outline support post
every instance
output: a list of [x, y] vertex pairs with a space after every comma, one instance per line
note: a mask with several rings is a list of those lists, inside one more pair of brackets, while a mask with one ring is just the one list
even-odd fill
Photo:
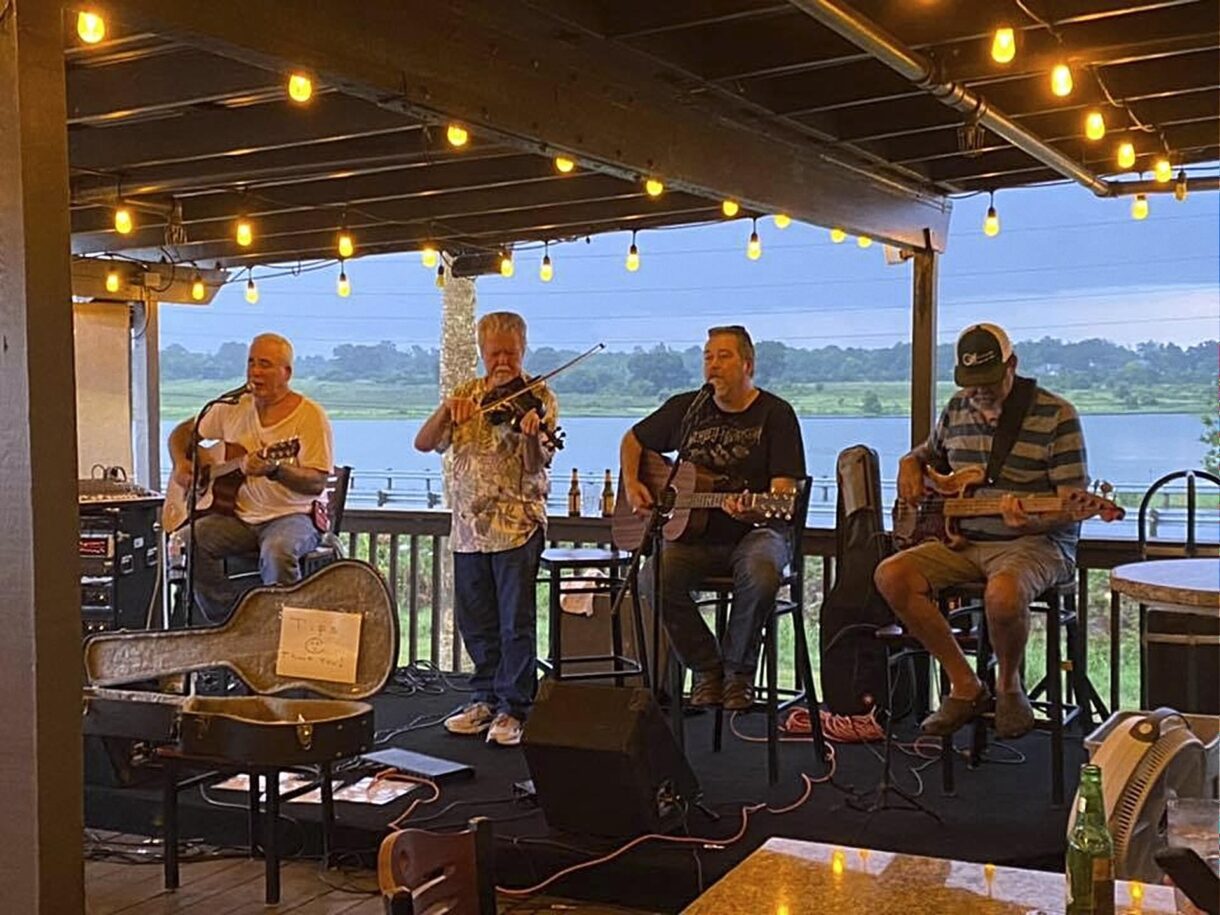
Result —
[[132, 302], [131, 381], [132, 446], [134, 479], [140, 484], [155, 491], [160, 489], [161, 473], [161, 452], [159, 378], [159, 306], [156, 300]]
[[6, 913], [78, 913], [84, 910], [82, 843], [83, 817], [79, 589], [73, 570], [77, 564], [76, 435], [62, 4], [53, 0], [10, 0], [0, 5], [0, 269], [0, 493], [4, 523], [0, 527], [0, 612], [5, 630], [0, 645], [0, 794], [5, 800], [0, 821], [0, 885]]
[[929, 249], [914, 252], [913, 289], [912, 294], [911, 411], [910, 431], [912, 448], [926, 440], [935, 422], [936, 414], [938, 254]]

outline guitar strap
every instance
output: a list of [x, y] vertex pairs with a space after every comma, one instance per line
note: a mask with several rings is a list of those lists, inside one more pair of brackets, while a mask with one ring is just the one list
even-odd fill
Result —
[[1016, 376], [1013, 387], [1005, 401], [994, 437], [986, 469], [987, 485], [994, 485], [1018, 437], [1023, 421], [1034, 401], [1037, 386], [1036, 379]]

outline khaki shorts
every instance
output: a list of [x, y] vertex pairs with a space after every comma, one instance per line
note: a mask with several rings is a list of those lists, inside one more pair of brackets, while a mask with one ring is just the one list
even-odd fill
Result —
[[1057, 583], [1068, 581], [1073, 573], [1073, 568], [1056, 545], [1044, 537], [1033, 535], [1006, 541], [988, 541], [972, 542], [962, 549], [956, 551], [940, 541], [925, 542], [900, 553], [903, 558], [911, 561], [936, 591], [966, 583], [984, 582], [997, 573], [1013, 574], [1029, 601]]

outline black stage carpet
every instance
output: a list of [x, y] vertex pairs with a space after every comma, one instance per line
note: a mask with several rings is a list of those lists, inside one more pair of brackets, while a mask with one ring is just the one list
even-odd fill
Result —
[[[715, 847], [715, 841], [737, 833], [742, 805], [766, 801], [779, 808], [799, 799], [804, 787], [798, 773], [811, 755], [807, 743], [781, 745], [781, 782], [768, 791], [765, 744], [747, 742], [726, 731], [722, 752], [712, 753], [712, 715], [700, 713], [687, 719], [687, 753], [702, 786], [705, 805], [723, 816], [717, 823], [695, 810], [686, 821], [691, 835], [710, 838], [708, 847], [647, 842], [611, 862], [564, 877], [547, 888], [547, 894], [662, 910], [679, 910], [766, 839], [776, 835], [941, 857], [1047, 869], [1062, 868], [1067, 810], [1050, 805], [1050, 736], [1036, 732], [1005, 748], [990, 749], [993, 760], [973, 770], [958, 764], [956, 797], [941, 794], [939, 760], [914, 773], [921, 760], [895, 752], [897, 783], [912, 793], [922, 788], [921, 800], [944, 820], [939, 824], [926, 814], [892, 810], [866, 814], [847, 806], [847, 794], [827, 784], [817, 784], [807, 802], [788, 814], [755, 813], [743, 838], [731, 846]], [[485, 744], [480, 738], [452, 736], [439, 726], [424, 726], [392, 738], [388, 744], [467, 763], [477, 770], [474, 779], [445, 783], [438, 801], [417, 807], [407, 824], [436, 829], [459, 827], [476, 814], [495, 820], [497, 884], [516, 887], [532, 885], [567, 867], [616, 849], [620, 842], [549, 831], [540, 810], [514, 796], [514, 783], [529, 777], [522, 751]], [[160, 783], [155, 779], [123, 787], [86, 784], [86, 821], [89, 826], [139, 834], [159, 834]], [[247, 814], [244, 794], [197, 788], [183, 791], [180, 803], [181, 835], [215, 844], [246, 845]], [[405, 810], [407, 798], [385, 807], [337, 803], [336, 846], [350, 864], [357, 854], [370, 864], [387, 822]], [[379, 730], [436, 720], [463, 701], [463, 694], [451, 689], [442, 694], [383, 695], [374, 699]], [[282, 805], [281, 848], [287, 854], [317, 854], [320, 848], [318, 806], [296, 802]], [[837, 745], [836, 785], [862, 792], [875, 786], [881, 771], [880, 758], [866, 745]], [[1069, 803], [1084, 754], [1079, 735], [1068, 737], [1066, 767]], [[589, 792], [614, 792], [598, 771], [578, 773]], [[765, 719], [756, 713], [737, 718], [739, 732], [761, 735]], [[904, 730], [909, 740], [913, 725], [907, 721]]]

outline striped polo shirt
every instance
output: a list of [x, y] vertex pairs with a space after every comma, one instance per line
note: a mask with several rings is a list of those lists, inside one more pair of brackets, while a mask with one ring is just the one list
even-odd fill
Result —
[[[1089, 481], [1085, 444], [1078, 414], [1068, 401], [1037, 386], [1033, 401], [1022, 423], [1018, 436], [994, 486], [979, 488], [977, 495], [996, 496], [1003, 493], [1053, 495], [1059, 486], [1086, 488]], [[949, 401], [928, 441], [931, 465], [943, 472], [960, 470], [968, 465], [987, 465], [997, 427], [975, 409], [964, 390], [959, 390]], [[1008, 540], [1020, 536], [1005, 525], [1000, 517], [962, 518], [959, 528], [971, 540]], [[1060, 547], [1068, 560], [1074, 562], [1080, 524], [1070, 524], [1048, 532], [1047, 536]]]

